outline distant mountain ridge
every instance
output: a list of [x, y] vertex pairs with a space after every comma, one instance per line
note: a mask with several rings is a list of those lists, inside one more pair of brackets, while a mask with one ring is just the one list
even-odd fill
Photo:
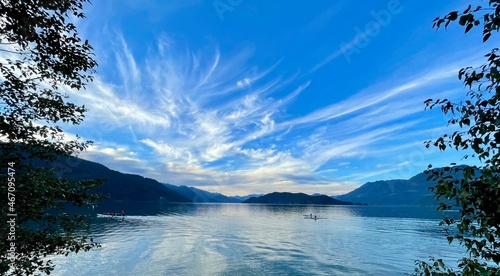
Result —
[[434, 198], [434, 194], [427, 189], [435, 184], [432, 182], [426, 180], [427, 176], [422, 172], [407, 180], [400, 179], [398, 180], [387, 180], [371, 182], [366, 183], [358, 188], [344, 195], [334, 197], [340, 200], [365, 203], [372, 205], [437, 205], [438, 203]]
[[329, 197], [325, 195], [313, 196], [302, 193], [276, 192], [275, 192], [258, 197], [252, 197], [242, 202], [245, 203], [252, 203], [275, 204], [311, 204], [334, 205], [352, 205], [352, 203], [339, 200]]
[[239, 202], [242, 202], [252, 197], [259, 197], [265, 194], [260, 193], [258, 194], [251, 194], [244, 196], [231, 196], [231, 198], [235, 198], [236, 199], [241, 201]]
[[161, 199], [171, 202], [190, 202], [190, 200], [173, 190], [153, 179], [143, 177], [139, 175], [127, 174], [112, 170], [101, 164], [74, 157], [61, 159], [58, 163], [51, 165], [56, 167], [58, 175], [67, 179], [81, 180], [96, 179], [105, 179], [104, 184], [96, 189], [96, 192], [104, 194], [108, 196], [108, 200], [123, 201], [157, 201]]
[[58, 175], [63, 178], [76, 180], [101, 179], [105, 180], [104, 184], [94, 191], [108, 196], [107, 200], [122, 201], [155, 201], [162, 200], [170, 202], [203, 202], [226, 203], [239, 203], [252, 195], [238, 197], [240, 196], [232, 197], [226, 196], [220, 193], [213, 193], [192, 187], [184, 186], [178, 186], [166, 183], [161, 183], [153, 179], [144, 177], [139, 175], [122, 173], [108, 168], [100, 163], [90, 161], [75, 157], [63, 158], [54, 163], [48, 164], [43, 162], [39, 162], [39, 166], [55, 168]]
[[162, 184], [170, 189], [175, 191], [185, 197], [189, 199], [193, 202], [198, 202], [231, 203], [239, 203], [243, 201], [237, 198], [229, 197], [224, 195], [220, 193], [214, 193], [195, 188], [182, 185], [183, 186], [177, 186], [170, 184]]
[[131, 201], [156, 201], [160, 199], [171, 202], [209, 202], [232, 203], [244, 202], [249, 203], [294, 204], [342, 204], [363, 203], [371, 205], [437, 205], [434, 194], [427, 189], [435, 185], [431, 182], [426, 180], [427, 176], [423, 172], [407, 180], [384, 180], [366, 183], [354, 190], [344, 195], [330, 197], [318, 194], [309, 195], [302, 193], [295, 194], [288, 193], [255, 194], [244, 196], [226, 196], [220, 193], [213, 193], [192, 187], [163, 184], [153, 179], [143, 177], [139, 175], [127, 174], [112, 170], [101, 164], [74, 157], [61, 160], [55, 164], [50, 164], [51, 167], [55, 167], [61, 177], [78, 180], [91, 179], [106, 179], [105, 183], [95, 191], [108, 195], [110, 200]]

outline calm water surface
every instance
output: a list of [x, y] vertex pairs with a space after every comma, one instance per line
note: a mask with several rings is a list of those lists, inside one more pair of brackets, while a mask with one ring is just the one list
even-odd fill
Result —
[[[123, 209], [129, 214], [124, 220], [108, 218], [97, 218], [92, 228], [97, 241], [102, 244], [102, 248], [65, 257], [56, 257], [54, 275], [256, 275], [403, 275], [414, 271], [414, 259], [426, 260], [430, 255], [439, 256], [453, 264], [461, 255], [462, 250], [456, 246], [449, 246], [444, 237], [444, 233], [438, 224], [442, 214], [434, 212], [434, 208], [410, 207], [338, 206], [303, 206], [224, 204], [183, 204], [179, 205], [123, 203], [123, 205], [104, 206], [109, 210], [119, 212]], [[323, 218], [318, 220], [304, 219], [303, 215], [311, 213]]]

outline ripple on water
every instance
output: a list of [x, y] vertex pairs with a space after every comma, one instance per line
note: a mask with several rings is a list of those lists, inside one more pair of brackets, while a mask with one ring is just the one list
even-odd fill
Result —
[[[160, 212], [147, 215], [129, 215], [124, 220], [108, 219], [99, 219], [91, 227], [97, 241], [102, 243], [103, 248], [56, 259], [57, 268], [53, 275], [399, 275], [413, 271], [415, 259], [426, 259], [430, 254], [459, 259], [459, 249], [448, 246], [434, 216], [418, 215], [414, 209], [410, 218], [387, 216], [387, 210], [382, 208], [364, 209], [359, 207], [289, 206], [256, 206], [241, 204], [199, 204], [187, 204], [161, 208]], [[319, 214], [327, 220], [303, 220], [303, 214]], [[394, 207], [389, 210], [394, 215]]]

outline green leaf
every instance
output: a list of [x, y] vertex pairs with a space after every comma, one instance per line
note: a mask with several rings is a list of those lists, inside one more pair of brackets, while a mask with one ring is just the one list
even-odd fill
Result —
[[471, 23], [467, 24], [467, 25], [465, 29], [465, 33], [467, 33], [471, 30], [474, 25]]
[[460, 15], [459, 24], [459, 25], [464, 26], [467, 22], [467, 17], [466, 15], [462, 15], [461, 17]]
[[467, 9], [463, 12], [464, 14], [468, 13], [471, 9], [472, 6], [470, 4]]
[[450, 12], [448, 16], [448, 19], [451, 21], [453, 21], [457, 19], [458, 17], [458, 11], [452, 11], [454, 12]]

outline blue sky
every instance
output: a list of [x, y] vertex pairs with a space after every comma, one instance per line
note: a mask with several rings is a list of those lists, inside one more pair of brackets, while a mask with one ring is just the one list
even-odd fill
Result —
[[95, 142], [81, 157], [101, 163], [115, 170], [138, 174], [176, 185], [186, 185], [229, 195], [283, 191], [312, 193], [343, 194], [369, 181], [410, 177], [422, 171], [430, 164], [441, 166], [454, 162], [467, 163], [472, 161], [460, 160], [463, 153], [425, 148], [423, 142], [454, 130], [447, 126], [445, 117], [437, 110], [425, 111], [423, 102], [429, 97], [459, 99], [467, 92], [457, 77], [459, 68], [480, 63], [490, 44], [482, 45], [479, 29], [465, 36], [459, 26], [451, 25], [448, 31], [432, 29], [432, 19], [453, 10], [466, 8], [468, 1], [412, 1], [408, 0], [346, 1], [177, 0], [115, 1], [96, 1], [85, 8], [88, 19], [77, 21], [81, 34], [94, 46], [99, 67], [95, 81], [84, 91], [68, 91], [73, 101], [85, 105], [89, 110], [84, 123], [77, 127], [68, 126], [65, 131]]

